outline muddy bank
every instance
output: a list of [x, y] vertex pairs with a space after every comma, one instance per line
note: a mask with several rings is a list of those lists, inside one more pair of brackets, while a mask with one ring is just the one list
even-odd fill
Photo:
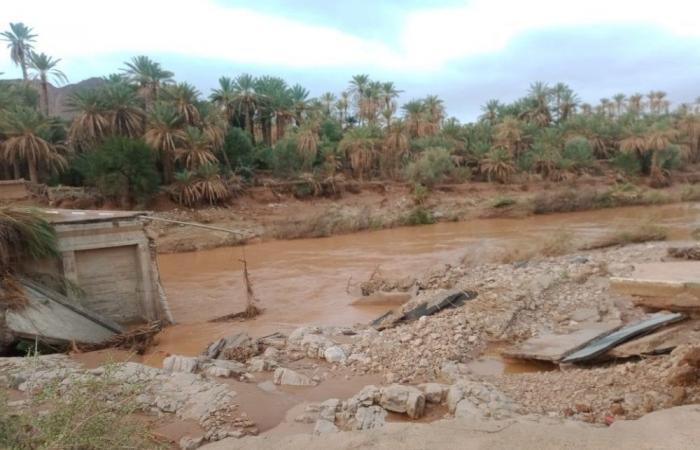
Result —
[[265, 188], [255, 188], [236, 199], [230, 206], [195, 210], [179, 209], [170, 204], [155, 214], [160, 217], [183, 221], [193, 221], [233, 230], [236, 234], [206, 230], [155, 221], [149, 227], [161, 253], [183, 252], [278, 239], [292, 239], [321, 237], [413, 225], [473, 220], [478, 218], [523, 217], [533, 215], [639, 205], [654, 205], [696, 200], [700, 198], [700, 188], [687, 184], [679, 184], [661, 190], [627, 184], [617, 184], [601, 177], [554, 184], [546, 183], [531, 183], [519, 185], [496, 185], [488, 183], [470, 183], [437, 187], [427, 195], [417, 195], [411, 186], [404, 184], [381, 183], [354, 193], [347, 192], [335, 199], [325, 198], [298, 199], [292, 196], [280, 194]]

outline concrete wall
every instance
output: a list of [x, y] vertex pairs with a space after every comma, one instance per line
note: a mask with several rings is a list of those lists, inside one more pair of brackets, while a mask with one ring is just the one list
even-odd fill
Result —
[[[136, 217], [132, 218], [82, 222], [55, 223], [61, 257], [57, 264], [58, 274], [73, 284], [78, 286], [82, 292], [78, 295], [69, 289], [68, 296], [85, 307], [120, 324], [130, 324], [158, 320], [170, 321], [167, 307], [161, 299], [158, 282], [159, 278], [155, 268], [148, 240], [141, 221]], [[44, 262], [32, 264], [37, 271], [51, 270], [52, 263]]]
[[30, 195], [29, 191], [24, 180], [8, 180], [4, 181], [0, 181], [0, 202], [24, 199], [28, 198]]

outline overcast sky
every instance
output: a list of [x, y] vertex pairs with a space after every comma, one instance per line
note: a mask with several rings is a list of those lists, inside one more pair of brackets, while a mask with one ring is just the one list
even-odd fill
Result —
[[[38, 0], [4, 1], [0, 11], [0, 27], [7, 28], [8, 22], [23, 21], [39, 34], [35, 48], [62, 59], [61, 66], [72, 82], [117, 71], [130, 56], [144, 53], [176, 73], [176, 79], [191, 81], [206, 95], [221, 75], [235, 76], [242, 72], [283, 76], [289, 83], [302, 83], [316, 96], [326, 91], [340, 92], [354, 73], [367, 73], [376, 79], [394, 81], [404, 92], [402, 100], [435, 93], [444, 99], [449, 113], [465, 121], [474, 119], [488, 98], [510, 101], [522, 95], [532, 81], [567, 82], [583, 100], [593, 103], [619, 92], [665, 90], [673, 102], [692, 101], [700, 94], [700, 2], [691, 0], [638, 1], [594, 0], [571, 2], [563, 0], [484, 0], [464, 1], [442, 0], [335, 1], [229, 0]], [[8, 50], [0, 60], [2, 77], [19, 77], [20, 71], [11, 64]]]

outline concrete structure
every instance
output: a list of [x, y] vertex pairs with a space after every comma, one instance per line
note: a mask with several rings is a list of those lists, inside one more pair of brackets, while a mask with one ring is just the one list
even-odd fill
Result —
[[140, 323], [156, 320], [172, 322], [159, 280], [155, 251], [151, 246], [138, 212], [108, 211], [90, 211], [51, 209], [45, 211], [48, 219], [53, 225], [57, 233], [59, 249], [61, 256], [58, 260], [44, 261], [29, 269], [35, 272], [46, 272], [59, 275], [80, 288], [80, 296], [68, 289], [70, 299], [98, 315], [122, 325]]
[[0, 180], [0, 202], [6, 202], [26, 199], [30, 197], [31, 193], [25, 180], [21, 179], [17, 180]]
[[666, 262], [642, 264], [635, 265], [635, 271], [628, 277], [611, 277], [611, 286], [615, 291], [632, 296], [635, 305], [658, 310], [666, 310], [700, 314], [700, 261], [683, 261], [681, 262]]

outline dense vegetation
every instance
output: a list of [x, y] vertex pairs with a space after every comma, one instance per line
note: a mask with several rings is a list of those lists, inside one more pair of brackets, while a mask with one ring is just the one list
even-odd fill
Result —
[[595, 174], [612, 167], [629, 176], [646, 176], [652, 186], [669, 184], [669, 170], [700, 161], [700, 104], [682, 104], [673, 110], [663, 91], [628, 95], [618, 94], [594, 106], [581, 101], [566, 84], [534, 83], [524, 97], [508, 104], [491, 99], [483, 108], [483, 114], [475, 123], [461, 124], [456, 118], [447, 118], [442, 100], [435, 96], [412, 100], [398, 108], [397, 99], [401, 92], [393, 83], [373, 80], [367, 75], [355, 75], [341, 94], [326, 93], [314, 99], [306, 88], [273, 76], [250, 76], [222, 77], [206, 99], [191, 83], [174, 81], [174, 74], [146, 56], [138, 56], [125, 63], [120, 72], [106, 76], [101, 86], [75, 93], [67, 102], [74, 116], [68, 121], [49, 116], [48, 78], [65, 81], [66, 77], [57, 67], [59, 60], [34, 51], [35, 34], [23, 24], [14, 24], [1, 36], [8, 44], [11, 58], [22, 70], [24, 82], [0, 82], [0, 178], [27, 177], [35, 182], [95, 186], [106, 196], [123, 202], [146, 201], [162, 184], [176, 201], [188, 205], [222, 202], [228, 198], [236, 186], [264, 175], [309, 182], [309, 186], [334, 185], [344, 178], [406, 180], [429, 187], [437, 183], [477, 180], [505, 183], [518, 179], [541, 179], [559, 181], [585, 173]]

